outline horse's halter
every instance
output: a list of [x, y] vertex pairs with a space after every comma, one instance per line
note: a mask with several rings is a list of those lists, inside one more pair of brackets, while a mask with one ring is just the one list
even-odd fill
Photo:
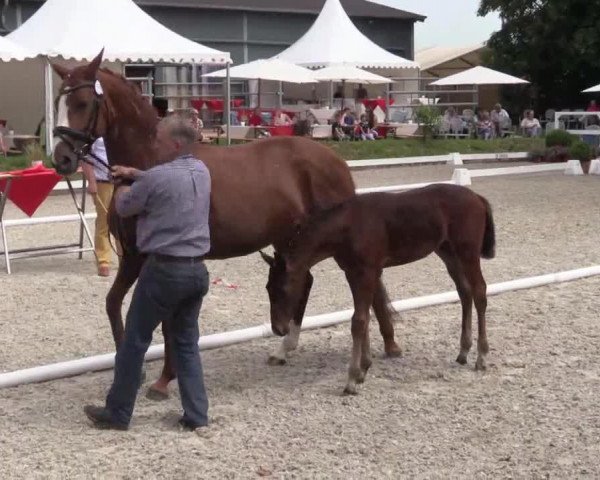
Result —
[[[100, 106], [104, 99], [104, 94], [99, 81], [96, 80], [91, 82], [84, 82], [78, 85], [62, 88], [56, 100], [57, 105], [62, 96], [68, 95], [78, 90], [85, 88], [89, 88], [93, 89], [94, 95], [92, 110], [88, 123], [85, 130], [79, 130], [68, 127], [62, 126], [55, 127], [53, 131], [54, 136], [60, 138], [65, 144], [69, 146], [73, 153], [77, 156], [78, 160], [91, 165], [95, 165], [86, 156], [91, 156], [110, 173], [112, 169], [108, 163], [91, 152], [91, 146], [99, 137], [96, 132], [97, 125], [99, 117]], [[82, 142], [82, 147], [76, 148], [74, 142]]]

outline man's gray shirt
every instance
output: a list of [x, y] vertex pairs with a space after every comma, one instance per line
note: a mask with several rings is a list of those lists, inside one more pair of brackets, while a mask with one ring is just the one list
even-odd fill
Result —
[[191, 155], [183, 155], [168, 163], [160, 165], [143, 172], [137, 177], [130, 190], [117, 195], [116, 208], [118, 214], [123, 217], [138, 216], [137, 225], [137, 246], [142, 253], [155, 253], [180, 257], [191, 257], [202, 256], [210, 250], [210, 237], [208, 221], [210, 204], [211, 181], [209, 171], [203, 163]]

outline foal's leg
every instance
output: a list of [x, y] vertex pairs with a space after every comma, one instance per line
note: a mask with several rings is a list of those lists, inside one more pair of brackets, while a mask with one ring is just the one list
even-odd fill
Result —
[[477, 312], [478, 318], [478, 340], [477, 344], [478, 350], [478, 355], [475, 367], [476, 370], [486, 370], [486, 357], [489, 351], [486, 328], [486, 317], [485, 317], [487, 305], [487, 286], [482, 274], [480, 264], [480, 257], [477, 255], [472, 258], [463, 260], [463, 266], [469, 283], [470, 283]]
[[472, 345], [472, 310], [473, 298], [471, 286], [466, 276], [461, 262], [448, 247], [442, 246], [437, 253], [444, 262], [449, 274], [454, 282], [461, 302], [462, 310], [462, 321], [460, 345], [460, 351], [456, 360], [459, 364], [463, 365], [467, 363], [467, 357]]
[[379, 324], [379, 329], [384, 341], [384, 346], [385, 352], [388, 356], [393, 357], [401, 356], [402, 352], [401, 348], [396, 342], [394, 338], [394, 333], [393, 318], [395, 314], [390, 305], [389, 297], [380, 277], [378, 280], [373, 302], [373, 308]]
[[346, 394], [355, 395], [358, 393], [357, 388], [357, 384], [363, 383], [365, 379], [366, 373], [371, 364], [370, 348], [368, 335], [370, 307], [372, 305], [376, 287], [376, 283], [380, 275], [369, 270], [355, 273], [349, 272], [346, 276], [351, 288], [354, 301], [354, 306], [355, 310], [351, 322], [351, 330], [353, 342], [352, 355], [348, 372], [348, 380], [344, 392]]
[[283, 339], [276, 352], [269, 356], [268, 361], [268, 365], [284, 365], [286, 362], [286, 357], [287, 353], [297, 348], [303, 318], [313, 282], [313, 277], [308, 271], [305, 281], [305, 285], [303, 293], [293, 318], [290, 322], [290, 329], [288, 334]]

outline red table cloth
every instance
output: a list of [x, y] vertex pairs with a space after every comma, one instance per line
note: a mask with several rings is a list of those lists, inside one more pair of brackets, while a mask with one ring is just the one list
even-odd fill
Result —
[[[378, 106], [384, 111], [386, 110], [386, 100], [382, 98], [377, 98], [379, 99], [364, 99], [362, 102], [364, 106], [373, 110]], [[394, 99], [390, 99], [390, 105], [394, 105]]]
[[[8, 198], [21, 210], [27, 215], [31, 217], [47, 197], [62, 177], [57, 174], [54, 169], [47, 168], [42, 165], [38, 165], [33, 167], [22, 170], [16, 170], [4, 173], [13, 176]], [[0, 192], [5, 190], [8, 179], [0, 180]]]

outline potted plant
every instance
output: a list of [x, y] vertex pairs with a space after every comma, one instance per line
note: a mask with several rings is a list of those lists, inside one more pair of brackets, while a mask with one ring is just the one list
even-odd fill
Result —
[[41, 145], [37, 142], [32, 142], [25, 145], [24, 150], [25, 156], [27, 161], [30, 166], [43, 165], [46, 155], [44, 150]]
[[582, 168], [585, 174], [588, 174], [591, 161], [593, 157], [593, 148], [585, 142], [581, 141], [576, 141], [570, 146], [569, 151], [571, 159], [580, 160]]

